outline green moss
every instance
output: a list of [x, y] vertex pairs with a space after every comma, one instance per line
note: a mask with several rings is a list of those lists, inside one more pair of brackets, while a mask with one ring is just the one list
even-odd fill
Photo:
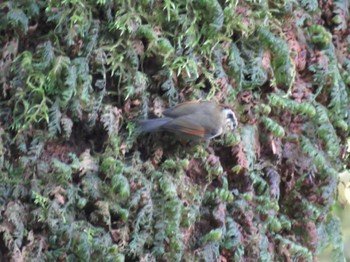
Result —
[[[337, 261], [344, 259], [339, 224], [331, 212], [335, 199], [338, 173], [346, 168], [345, 138], [349, 136], [349, 58], [348, 1], [334, 1], [325, 9], [316, 0], [288, 1], [182, 1], [176, 0], [154, 1], [87, 1], [83, 0], [45, 1], [6, 1], [0, 4], [0, 87], [0, 219], [2, 255], [10, 260], [15, 253], [25, 260], [45, 260], [170, 261], [213, 261], [223, 259], [229, 261], [260, 260], [314, 260], [328, 243], [334, 247], [334, 256]], [[212, 99], [231, 107], [240, 121], [237, 129], [207, 143], [183, 140], [165, 133], [139, 134], [138, 121], [146, 117], [159, 116], [164, 108], [187, 100]]]

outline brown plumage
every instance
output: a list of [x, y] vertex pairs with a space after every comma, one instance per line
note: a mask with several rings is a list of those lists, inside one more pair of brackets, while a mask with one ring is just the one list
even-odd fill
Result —
[[237, 127], [237, 120], [234, 113], [230, 108], [219, 105], [212, 101], [198, 101], [194, 102], [188, 102], [182, 103], [172, 108], [166, 109], [163, 113], [164, 117], [160, 118], [144, 120], [140, 121], [141, 132], [152, 132], [162, 130], [174, 133], [180, 136], [197, 139], [211, 139], [220, 135], [228, 129], [232, 130]]

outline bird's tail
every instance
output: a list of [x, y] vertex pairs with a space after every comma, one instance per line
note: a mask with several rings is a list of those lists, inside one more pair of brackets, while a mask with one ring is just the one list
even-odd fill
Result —
[[169, 122], [173, 120], [172, 118], [164, 117], [163, 118], [149, 119], [145, 120], [141, 120], [139, 123], [141, 132], [152, 132], [156, 131], [162, 127], [164, 125]]

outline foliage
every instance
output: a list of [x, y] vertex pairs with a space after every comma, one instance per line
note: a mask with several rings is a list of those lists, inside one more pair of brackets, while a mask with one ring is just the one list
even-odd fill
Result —
[[[350, 70], [349, 1], [296, 1], [184, 1], [174, 0], [156, 1], [64, 0], [40, 1], [28, 0], [0, 2], [0, 86], [0, 247], [0, 257], [15, 261], [99, 261], [245, 261], [250, 260], [277, 261], [314, 261], [327, 245], [332, 245], [335, 261], [344, 261], [339, 222], [332, 212], [337, 185], [337, 176], [345, 167], [344, 141], [349, 134], [350, 116], [349, 98]], [[183, 101], [197, 99], [212, 99], [233, 106], [241, 124], [235, 132], [216, 139], [207, 146], [201, 143], [185, 143], [165, 134], [139, 135], [136, 122], [147, 116], [149, 110], [158, 117], [163, 109]]]

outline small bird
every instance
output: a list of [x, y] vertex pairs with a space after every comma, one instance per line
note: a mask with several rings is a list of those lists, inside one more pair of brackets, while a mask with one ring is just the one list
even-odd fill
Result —
[[171, 132], [183, 137], [195, 139], [203, 139], [208, 140], [217, 137], [228, 130], [232, 130], [236, 128], [238, 124], [237, 119], [234, 113], [230, 108], [220, 105], [212, 101], [198, 101], [194, 102], [186, 102], [179, 104], [172, 108], [166, 109], [163, 113], [164, 117], [160, 118], [144, 120], [140, 121], [140, 126], [141, 132], [151, 132], [164, 130], [170, 132]]

